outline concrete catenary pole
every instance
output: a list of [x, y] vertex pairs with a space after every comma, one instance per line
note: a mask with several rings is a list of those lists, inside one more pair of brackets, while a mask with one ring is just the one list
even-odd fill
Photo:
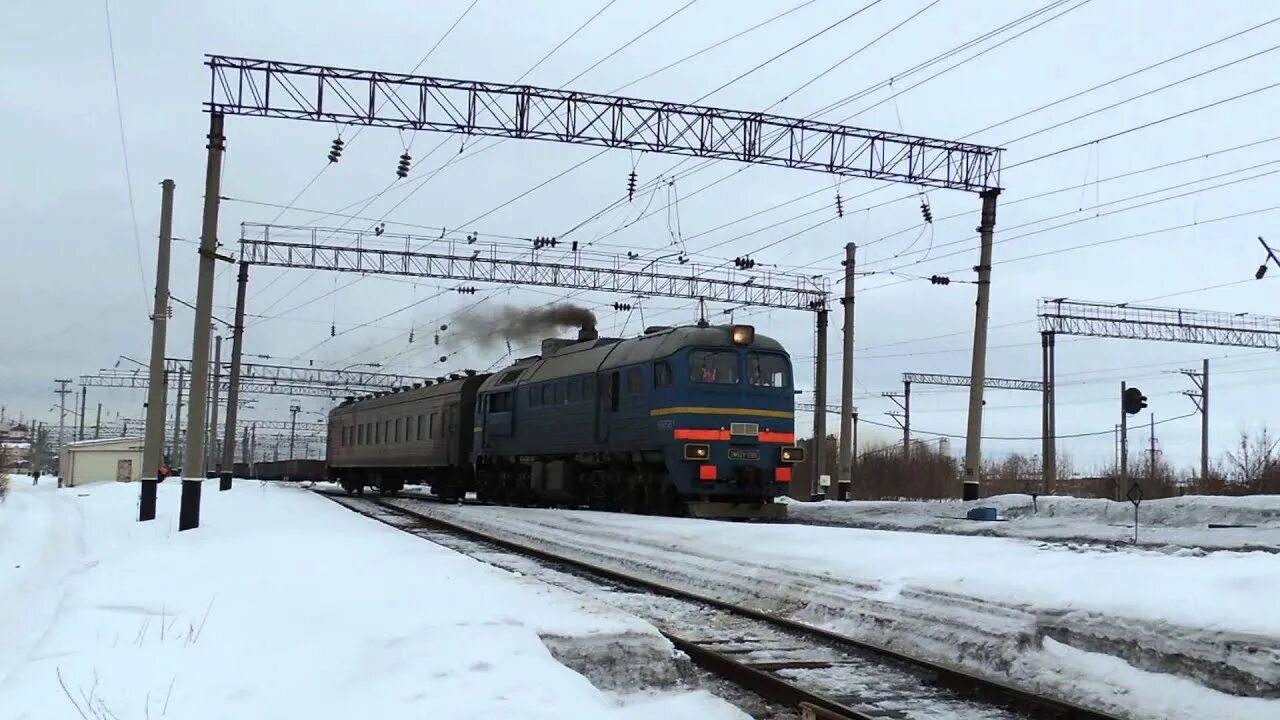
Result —
[[102, 403], [98, 403], [97, 406], [96, 418], [94, 428], [94, 435], [93, 439], [97, 440], [100, 436], [101, 423]]
[[210, 407], [205, 467], [205, 476], [216, 469], [214, 465], [220, 461], [217, 445], [218, 437], [218, 423], [221, 376], [221, 357], [222, 339], [221, 335], [216, 335], [214, 346], [214, 368], [211, 383], [211, 390], [212, 398]]
[[80, 409], [78, 420], [78, 428], [76, 436], [77, 440], [85, 440], [87, 393], [87, 386], [81, 386]]
[[55, 393], [59, 395], [60, 399], [58, 454], [59, 459], [58, 468], [58, 475], [61, 476], [62, 470], [62, 461], [66, 443], [65, 436], [65, 415], [66, 411], [65, 404], [66, 395], [73, 392], [66, 387], [73, 381], [70, 379], [59, 379], [55, 381], [59, 386]]
[[227, 404], [227, 412], [222, 460], [219, 476], [219, 491], [231, 490], [234, 465], [236, 432], [243, 339], [246, 292], [248, 277], [248, 263], [240, 262], [238, 271], [237, 294], [234, 322], [232, 333], [231, 363]]
[[1209, 470], [1209, 361], [1206, 357], [1203, 361], [1202, 369], [1201, 408], [1202, 423], [1201, 432], [1201, 481], [1202, 485], [1207, 482]]
[[825, 307], [816, 311], [815, 403], [813, 426], [812, 460], [813, 476], [811, 480], [811, 496], [822, 491], [819, 484], [820, 478], [826, 471], [825, 463], [826, 457], [825, 449], [827, 405], [827, 332], [829, 312]]
[[856, 245], [848, 242], [845, 247], [846, 255], [844, 262], [844, 291], [842, 300], [844, 317], [843, 336], [840, 437], [839, 443], [837, 499], [848, 499], [852, 479], [852, 427], [854, 387], [854, 350]]
[[981, 242], [980, 259], [977, 267], [978, 281], [973, 343], [966, 443], [965, 465], [962, 497], [966, 500], [978, 499], [980, 488], [981, 464], [981, 437], [982, 429], [990, 294], [993, 235], [999, 189], [993, 189], [982, 192], [982, 207], [980, 223], [978, 230]]
[[298, 414], [301, 410], [300, 405], [292, 405], [290, 408], [291, 418], [290, 435], [288, 449], [289, 456], [287, 459], [291, 460], [295, 459], [296, 419]]
[[201, 461], [204, 455], [206, 401], [208, 389], [209, 326], [212, 320], [212, 307], [222, 158], [225, 146], [223, 133], [224, 115], [215, 112], [210, 114], [210, 123], [203, 212], [191, 354], [192, 367], [186, 455], [189, 462], [184, 468], [179, 521], [179, 531], [199, 528], [201, 486], [203, 479]]
[[1054, 378], [1055, 333], [1043, 330], [1042, 338], [1042, 493], [1051, 495], [1056, 485], [1056, 444]]

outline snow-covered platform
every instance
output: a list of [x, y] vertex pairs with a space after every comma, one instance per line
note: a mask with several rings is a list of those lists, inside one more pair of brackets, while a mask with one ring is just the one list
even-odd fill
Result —
[[369, 718], [414, 717], [635, 718], [742, 718], [737, 708], [686, 683], [688, 667], [654, 628], [631, 616], [549, 586], [486, 565], [360, 516], [305, 491], [242, 481], [228, 494], [206, 485], [201, 529], [177, 533], [178, 485], [161, 485], [157, 521], [136, 523], [137, 485], [108, 483], [59, 490], [19, 476], [0, 514], [0, 715], [6, 720], [80, 718]]
[[[956, 534], [1000, 536], [1063, 542], [1102, 543], [1122, 545], [1132, 544], [1134, 533], [1134, 506], [1129, 502], [1103, 499], [1011, 494], [964, 502], [959, 500], [921, 501], [789, 502], [788, 518], [795, 523]], [[1143, 501], [1138, 508], [1138, 545], [1147, 548], [1194, 548], [1206, 550], [1253, 550], [1280, 552], [1280, 496], [1264, 495], [1243, 497], [1191, 496]], [[966, 512], [976, 507], [996, 507], [1001, 522], [967, 521]]]
[[781, 524], [747, 524], [589, 512], [441, 505], [405, 499], [414, 509], [513, 539], [812, 623], [830, 629], [1129, 717], [1265, 719], [1280, 718], [1280, 617], [1273, 610], [1280, 593], [1280, 555], [1270, 552], [1117, 550], [1101, 545], [1073, 545], [1015, 539]]

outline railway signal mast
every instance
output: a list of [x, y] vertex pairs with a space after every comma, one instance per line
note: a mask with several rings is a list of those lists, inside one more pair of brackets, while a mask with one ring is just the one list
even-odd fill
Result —
[[1126, 382], [1121, 381], [1121, 404], [1120, 447], [1120, 482], [1115, 489], [1115, 499], [1118, 500], [1120, 489], [1128, 485], [1127, 425], [1127, 419], [1129, 415], [1136, 414], [1148, 406], [1146, 396], [1136, 387], [1127, 387]]

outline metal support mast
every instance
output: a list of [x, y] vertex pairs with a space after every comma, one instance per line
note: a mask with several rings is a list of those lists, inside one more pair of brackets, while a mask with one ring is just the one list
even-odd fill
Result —
[[102, 403], [97, 403], [97, 410], [94, 428], [94, 435], [93, 439], [97, 440], [100, 437], [101, 423]]
[[963, 500], [973, 500], [979, 498], [981, 466], [981, 439], [983, 415], [983, 399], [989, 314], [993, 236], [996, 214], [996, 206], [999, 190], [991, 189], [981, 192], [982, 206], [980, 223], [978, 230], [981, 242], [980, 259], [977, 267], [978, 281], [972, 355], [971, 378], [966, 441], [965, 468], [963, 482]]
[[843, 323], [842, 373], [840, 429], [838, 467], [838, 485], [835, 499], [848, 499], [852, 480], [852, 427], [854, 387], [854, 353], [856, 244], [847, 242], [844, 264]]
[[172, 447], [173, 457], [171, 459], [173, 467], [185, 467], [182, 449], [182, 436], [181, 432], [185, 371], [179, 367], [178, 375]]
[[295, 459], [294, 453], [295, 449], [296, 429], [296, 419], [298, 414], [303, 409], [297, 405], [290, 406], [291, 420], [289, 446], [289, 460]]
[[198, 274], [192, 352], [192, 370], [186, 455], [188, 462], [184, 467], [179, 525], [179, 531], [197, 528], [199, 524], [200, 496], [203, 477], [201, 462], [204, 455], [206, 401], [208, 389], [209, 326], [212, 320], [212, 303], [215, 255], [217, 250], [218, 220], [222, 158], [225, 146], [223, 131], [224, 118], [221, 113], [210, 113], [210, 125]]
[[811, 481], [811, 496], [820, 492], [820, 478], [826, 471], [826, 422], [827, 408], [826, 404], [827, 392], [827, 332], [829, 312], [825, 307], [816, 311], [816, 340], [814, 408], [813, 427], [813, 456], [812, 460], [813, 474]]
[[1120, 426], [1120, 481], [1114, 492], [1113, 500], [1119, 500], [1121, 494], [1128, 485], [1127, 425], [1127, 413], [1124, 408], [1124, 397], [1126, 389], [1126, 383], [1122, 380], [1120, 396], [1121, 421]]
[[248, 263], [240, 262], [238, 271], [237, 294], [232, 340], [230, 377], [227, 400], [228, 404], [222, 462], [219, 478], [219, 491], [231, 490], [234, 464], [235, 438], [242, 366], [241, 365], [243, 342], [245, 306], [248, 275]]

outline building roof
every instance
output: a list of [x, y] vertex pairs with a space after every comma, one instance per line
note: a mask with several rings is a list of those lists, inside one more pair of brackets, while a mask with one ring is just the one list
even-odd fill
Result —
[[87, 440], [71, 442], [67, 443], [65, 447], [69, 450], [92, 449], [107, 449], [114, 445], [118, 445], [133, 446], [141, 446], [144, 442], [144, 438], [140, 436], [135, 437], [118, 437], [93, 440]]

